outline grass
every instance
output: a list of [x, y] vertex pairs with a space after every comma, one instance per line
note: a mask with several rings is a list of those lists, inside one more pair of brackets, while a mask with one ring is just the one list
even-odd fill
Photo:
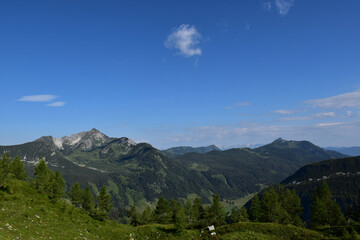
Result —
[[180, 236], [173, 235], [173, 225], [161, 225], [155, 224], [137, 227], [120, 224], [110, 221], [101, 222], [93, 219], [81, 210], [74, 207], [66, 201], [59, 201], [56, 203], [51, 203], [47, 197], [36, 192], [28, 183], [14, 180], [11, 184], [11, 193], [7, 193], [0, 191], [0, 240], [15, 239], [22, 239], [26, 240], [33, 239], [57, 239], [61, 240], [66, 239], [127, 239], [189, 239], [198, 231], [187, 231]]
[[250, 240], [275, 240], [279, 239], [288, 240], [293, 240], [338, 239], [327, 232], [339, 231], [339, 229], [326, 229], [320, 232], [302, 228], [271, 223], [257, 223], [245, 222], [221, 226], [216, 229], [217, 234], [216, 237], [211, 236], [207, 230], [186, 230], [182, 234], [178, 235], [174, 233], [174, 226], [171, 224], [165, 225], [157, 224], [153, 224], [135, 227], [129, 225], [125, 225], [110, 221], [101, 222], [93, 219], [81, 210], [74, 207], [65, 200], [58, 201], [57, 203], [51, 203], [47, 197], [38, 193], [26, 182], [12, 180], [10, 193], [6, 192], [0, 190], [0, 240], [21, 239], [25, 240], [38, 239], [48, 239], [61, 240], [66, 239], [89, 240], [96, 239], [137, 240], [166, 239], [173, 240], [177, 239], [182, 240], [220, 239], [225, 240], [245, 239]]

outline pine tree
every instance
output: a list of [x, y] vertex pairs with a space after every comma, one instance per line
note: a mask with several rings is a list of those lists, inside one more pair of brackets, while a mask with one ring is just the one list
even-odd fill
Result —
[[187, 199], [187, 200], [184, 207], [184, 211], [186, 216], [186, 220], [187, 224], [191, 224], [192, 222], [192, 204], [190, 199]]
[[303, 224], [301, 219], [300, 216], [302, 213], [303, 209], [300, 198], [294, 189], [291, 191], [288, 189], [285, 190], [283, 186], [279, 186], [279, 197], [281, 204], [282, 210], [287, 212], [282, 215], [283, 217], [280, 222], [284, 224], [292, 224], [298, 226], [302, 226]]
[[229, 217], [230, 222], [232, 223], [243, 222], [248, 220], [249, 218], [247, 211], [245, 207], [242, 207], [238, 209], [237, 208], [233, 208]]
[[135, 226], [139, 225], [140, 221], [139, 222], [139, 217], [136, 207], [133, 205], [130, 210], [128, 214], [128, 215], [130, 218], [130, 223], [131, 225]]
[[165, 224], [170, 223], [172, 216], [171, 209], [169, 205], [167, 200], [162, 197], [161, 196], [159, 200], [157, 203], [156, 210], [155, 208], [156, 222], [158, 223]]
[[102, 186], [102, 187], [99, 194], [98, 199], [97, 197], [98, 202], [98, 206], [99, 210], [104, 212], [108, 214], [112, 207], [111, 201], [111, 197], [109, 193], [107, 191], [105, 186]]
[[11, 164], [11, 172], [14, 178], [18, 179], [19, 180], [25, 180], [27, 177], [27, 173], [25, 171], [25, 167], [21, 160], [19, 156], [16, 156], [13, 160]]
[[94, 198], [90, 190], [89, 186], [86, 186], [86, 188], [83, 194], [82, 201], [82, 207], [86, 212], [90, 212], [94, 207], [95, 203], [94, 202]]
[[177, 201], [173, 198], [172, 198], [169, 203], [169, 206], [171, 210], [171, 220], [173, 224], [174, 222], [175, 216], [177, 209], [178, 205], [177, 207]]
[[224, 224], [225, 224], [226, 216], [223, 206], [222, 207], [220, 196], [217, 194], [215, 194], [213, 198], [211, 206], [207, 209], [206, 217], [206, 221], [208, 225], [213, 225], [220, 226]]
[[197, 197], [194, 200], [192, 207], [191, 214], [192, 217], [191, 218], [193, 222], [194, 227], [199, 227], [202, 225], [202, 221], [205, 217], [205, 210], [202, 204], [201, 198]]
[[251, 202], [250, 208], [250, 212], [249, 216], [251, 221], [258, 222], [260, 221], [261, 217], [261, 207], [259, 199], [258, 194], [255, 194]]
[[272, 222], [279, 223], [282, 216], [283, 210], [282, 212], [281, 204], [279, 200], [279, 196], [277, 192], [275, 190], [274, 186], [271, 186], [263, 193], [261, 203], [261, 210], [262, 214], [261, 219], [262, 222]]
[[327, 207], [326, 205], [318, 195], [315, 188], [315, 190], [312, 196], [311, 210], [311, 214], [310, 223], [313, 228], [315, 228], [319, 226], [326, 225], [328, 217]]
[[70, 199], [73, 205], [77, 207], [81, 207], [82, 200], [84, 193], [80, 186], [78, 182], [75, 182], [75, 183], [72, 187], [69, 193], [70, 197]]
[[151, 221], [151, 217], [152, 211], [150, 207], [151, 206], [147, 206], [145, 210], [143, 212], [140, 219], [140, 224], [149, 224]]
[[34, 172], [35, 177], [34, 181], [34, 185], [36, 190], [41, 193], [47, 193], [48, 188], [49, 184], [49, 172], [46, 164], [44, 159], [42, 157], [39, 162], [36, 164]]
[[11, 159], [9, 156], [9, 154], [5, 152], [2, 156], [0, 162], [0, 188], [6, 188], [10, 173], [11, 169], [10, 167], [11, 163]]
[[49, 175], [49, 186], [48, 195], [50, 199], [54, 202], [55, 202], [65, 195], [64, 186], [65, 188], [65, 182], [60, 173], [58, 172], [54, 173], [53, 171], [49, 170], [48, 177]]
[[317, 227], [327, 225], [335, 226], [336, 225], [345, 225], [346, 223], [345, 218], [338, 205], [333, 199], [332, 201], [332, 195], [329, 186], [323, 181], [322, 185], [314, 190], [312, 198], [311, 211], [311, 217], [310, 222], [312, 227]]
[[178, 200], [175, 204], [173, 214], [174, 214], [173, 219], [174, 217], [174, 228], [176, 233], [178, 234], [182, 232], [186, 227], [186, 217], [184, 209], [181, 202], [179, 201]]

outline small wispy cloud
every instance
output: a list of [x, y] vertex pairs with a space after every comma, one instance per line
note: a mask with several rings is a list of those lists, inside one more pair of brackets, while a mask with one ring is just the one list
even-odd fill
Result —
[[252, 104], [249, 102], [239, 102], [234, 105], [238, 106], [249, 106]]
[[334, 117], [336, 116], [335, 112], [324, 112], [322, 113], [318, 113], [314, 115], [314, 117], [319, 118], [330, 117]]
[[349, 110], [349, 111], [346, 112], [346, 114], [348, 117], [352, 117], [353, 116], [353, 112]]
[[310, 120], [324, 118], [330, 117], [334, 117], [336, 116], [335, 112], [321, 112], [323, 113], [318, 113], [308, 116], [297, 116], [293, 117], [281, 118], [282, 121], [297, 121]]
[[238, 102], [234, 104], [235, 105], [225, 107], [225, 109], [235, 109], [236, 107], [249, 106], [252, 104], [249, 102]]
[[319, 127], [326, 127], [340, 125], [345, 124], [342, 122], [334, 122], [330, 123], [320, 123], [315, 126]]
[[284, 16], [288, 14], [289, 11], [294, 4], [294, 0], [275, 0], [275, 5], [280, 15]]
[[47, 106], [54, 107], [61, 107], [65, 105], [66, 103], [67, 102], [58, 101], [60, 102], [56, 102], [48, 104], [47, 105]]
[[202, 53], [201, 49], [198, 45], [202, 36], [201, 35], [194, 26], [191, 26], [187, 24], [182, 24], [172, 32], [164, 43], [165, 47], [178, 50], [178, 53], [186, 57], [196, 56], [200, 56]]
[[286, 115], [294, 113], [294, 111], [290, 110], [281, 109], [273, 111], [275, 113], [282, 114]]
[[26, 96], [22, 96], [19, 100], [18, 98], [18, 101], [33, 102], [48, 102], [53, 100], [58, 97], [54, 95], [30, 95]]
[[356, 91], [342, 94], [330, 97], [318, 99], [314, 99], [305, 101], [305, 103], [313, 107], [326, 108], [332, 108], [337, 109], [341, 108], [350, 107], [360, 108], [360, 90]]

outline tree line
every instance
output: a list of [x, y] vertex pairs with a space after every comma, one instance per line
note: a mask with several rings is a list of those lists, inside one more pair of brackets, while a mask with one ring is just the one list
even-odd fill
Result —
[[[174, 223], [175, 232], [180, 232], [185, 229], [202, 228], [212, 225], [219, 226], [231, 223], [250, 221], [255, 222], [272, 222], [282, 224], [291, 224], [297, 226], [306, 226], [301, 218], [303, 208], [299, 197], [295, 190], [291, 190], [284, 188], [281, 184], [269, 187], [260, 194], [255, 194], [248, 207], [236, 208], [232, 209], [230, 213], [226, 213], [223, 206], [219, 195], [215, 194], [210, 205], [203, 206], [201, 198], [197, 197], [192, 201], [188, 199], [184, 202], [173, 199], [169, 201], [161, 196], [157, 202], [154, 210], [149, 205], [141, 212], [134, 206], [127, 212], [130, 219], [130, 224], [135, 226], [153, 223], [166, 224]], [[328, 185], [324, 181], [321, 186], [315, 189], [312, 196], [310, 226], [316, 228], [323, 226], [342, 226], [346, 225], [345, 218], [338, 204], [334, 201]], [[76, 181], [71, 188], [68, 194], [72, 205], [81, 209], [95, 219], [99, 220], [103, 220], [107, 219], [112, 208], [112, 199], [105, 186], [102, 187], [96, 199], [87, 185], [84, 190]], [[65, 196], [65, 181], [59, 172], [54, 172], [48, 168], [44, 159], [41, 159], [36, 165], [34, 171], [34, 178], [29, 180], [30, 184], [35, 188], [37, 192], [47, 195], [50, 200], [54, 203]], [[0, 190], [4, 191], [11, 192], [10, 179], [27, 180], [28, 178], [24, 165], [19, 157], [11, 159], [8, 153], [4, 153], [0, 160]], [[360, 193], [359, 195], [359, 206], [356, 210], [356, 215], [360, 220]]]
[[[108, 218], [109, 212], [112, 208], [111, 197], [103, 185], [96, 200], [87, 185], [84, 191], [77, 182], [71, 187], [69, 194], [71, 203], [76, 207], [85, 210], [83, 211], [95, 219], [103, 221]], [[65, 191], [65, 181], [59, 171], [55, 172], [48, 168], [45, 161], [42, 157], [34, 168], [34, 178], [29, 179], [30, 184], [37, 192], [45, 195], [54, 203], [66, 196]], [[10, 183], [12, 179], [23, 180], [27, 180], [28, 176], [25, 171], [25, 167], [19, 156], [17, 156], [11, 159], [8, 153], [5, 152], [0, 159], [0, 191], [12, 192]]]

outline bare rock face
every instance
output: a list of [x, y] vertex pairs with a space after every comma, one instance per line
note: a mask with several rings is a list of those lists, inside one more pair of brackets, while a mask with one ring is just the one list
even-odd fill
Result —
[[57, 148], [62, 150], [63, 149], [67, 148], [74, 149], [78, 148], [82, 150], [89, 150], [93, 148], [98, 147], [102, 145], [107, 142], [110, 138], [96, 129], [95, 128], [90, 131], [86, 131], [71, 135], [70, 137], [66, 136], [63, 137], [58, 139], [59, 138], [52, 138], [53, 142], [53, 143]]

